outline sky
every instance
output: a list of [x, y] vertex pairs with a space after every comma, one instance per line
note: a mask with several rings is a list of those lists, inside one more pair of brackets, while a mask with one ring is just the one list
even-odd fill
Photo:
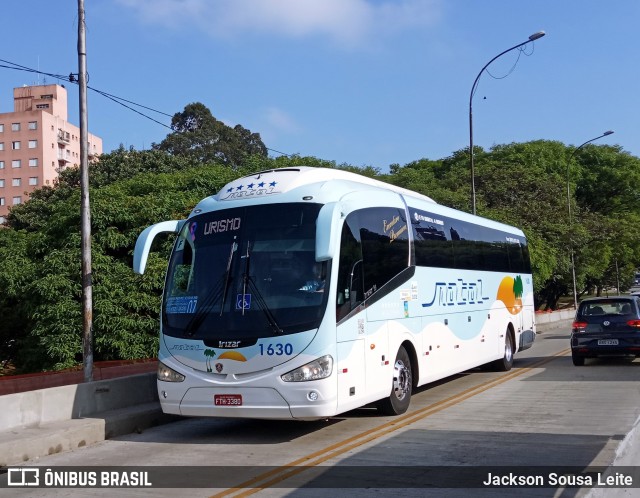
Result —
[[[470, 94], [475, 78], [480, 75], [472, 103], [474, 145], [489, 149], [494, 145], [543, 139], [577, 146], [611, 129], [615, 133], [594, 143], [616, 145], [635, 156], [640, 156], [640, 104], [637, 93], [640, 80], [640, 2], [634, 0], [234, 0], [85, 0], [88, 86], [149, 108], [132, 107], [157, 121], [153, 121], [91, 90], [88, 95], [89, 130], [102, 138], [105, 153], [121, 146], [148, 149], [170, 133], [171, 116], [193, 101], [205, 104], [216, 118], [231, 126], [238, 124], [259, 134], [272, 155], [297, 154], [358, 166], [371, 166], [386, 172], [391, 164], [403, 165], [422, 158], [437, 160], [469, 147]], [[2, 9], [3, 40], [0, 59], [55, 75], [78, 73], [78, 7], [76, 1], [31, 0], [6, 2]], [[25, 85], [61, 83], [68, 89], [70, 123], [78, 125], [78, 86], [50, 76], [0, 67], [0, 112], [13, 112], [13, 88]], [[540, 30], [545, 36], [499, 57], [482, 72], [483, 66], [500, 53], [523, 42]]]

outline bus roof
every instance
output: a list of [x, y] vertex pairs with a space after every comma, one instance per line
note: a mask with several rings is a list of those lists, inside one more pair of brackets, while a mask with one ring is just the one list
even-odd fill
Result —
[[212, 202], [220, 208], [226, 203], [237, 202], [241, 205], [251, 204], [256, 201], [269, 199], [278, 202], [276, 198], [298, 189], [299, 194], [316, 196], [322, 192], [330, 198], [337, 200], [347, 193], [366, 187], [394, 192], [402, 196], [409, 206], [437, 213], [484, 226], [500, 229], [519, 234], [523, 234], [520, 229], [486, 218], [477, 216], [436, 203], [431, 197], [378, 180], [344, 170], [338, 169], [303, 166], [291, 167], [260, 171], [234, 180], [228, 183], [216, 194], [201, 201], [194, 209], [194, 213], [213, 208]]
[[434, 203], [436, 202], [429, 197], [403, 188], [361, 175], [338, 169], [323, 168], [304, 166], [266, 170], [254, 173], [231, 181], [222, 188], [214, 198], [218, 201], [231, 201], [285, 193], [299, 187], [319, 183], [335, 180], [341, 180], [366, 185], [396, 192], [406, 197], [411, 197]]

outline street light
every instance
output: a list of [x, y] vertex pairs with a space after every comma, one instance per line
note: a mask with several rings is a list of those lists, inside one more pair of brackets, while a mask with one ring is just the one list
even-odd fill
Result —
[[576, 310], [578, 305], [576, 279], [575, 264], [572, 234], [571, 198], [570, 193], [570, 180], [569, 169], [572, 161], [577, 151], [581, 149], [584, 146], [594, 141], [614, 133], [611, 129], [602, 134], [583, 143], [574, 149], [569, 158], [567, 165], [567, 192], [568, 210], [569, 222], [570, 244], [570, 255], [572, 271], [573, 292], [574, 298], [574, 306]]
[[470, 156], [471, 178], [472, 202], [472, 213], [476, 215], [476, 204], [475, 181], [474, 156], [473, 147], [473, 133], [472, 110], [472, 101], [477, 85], [482, 74], [491, 63], [503, 55], [524, 45], [545, 36], [545, 31], [539, 31], [529, 36], [528, 40], [512, 47], [502, 52], [490, 60], [482, 69], [478, 74], [474, 82], [470, 93], [469, 102], [469, 122], [470, 144]]

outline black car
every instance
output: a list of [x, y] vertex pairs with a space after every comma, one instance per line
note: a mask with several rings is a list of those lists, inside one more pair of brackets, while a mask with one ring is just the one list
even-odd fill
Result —
[[586, 299], [580, 303], [572, 326], [571, 341], [572, 359], [575, 366], [583, 366], [586, 358], [591, 358], [601, 356], [640, 356], [640, 298], [633, 296], [618, 296]]

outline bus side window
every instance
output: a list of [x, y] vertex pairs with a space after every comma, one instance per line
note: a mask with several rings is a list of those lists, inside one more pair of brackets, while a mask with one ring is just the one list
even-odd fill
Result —
[[[354, 308], [363, 301], [362, 256], [362, 251], [361, 244], [357, 237], [359, 237], [359, 231], [357, 227], [357, 223], [354, 223], [354, 216], [350, 215], [344, 223], [341, 238], [337, 287], [336, 312], [338, 321], [345, 317]], [[353, 223], [354, 228], [350, 227]]]
[[183, 239], [178, 242], [178, 249], [173, 256], [179, 260], [175, 266], [171, 281], [171, 286], [168, 290], [168, 295], [171, 297], [188, 295], [193, 289], [193, 251], [190, 243], [185, 243]]
[[338, 321], [343, 318], [352, 310], [374, 294], [408, 266], [409, 256], [408, 224], [403, 211], [397, 208], [368, 208], [353, 212], [347, 216], [342, 230], [338, 276], [337, 313]]

